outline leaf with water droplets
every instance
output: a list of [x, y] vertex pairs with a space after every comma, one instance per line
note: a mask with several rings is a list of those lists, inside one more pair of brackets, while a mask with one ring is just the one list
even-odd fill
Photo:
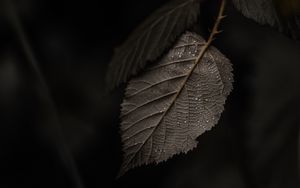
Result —
[[187, 32], [181, 36], [172, 49], [155, 64], [146, 68], [145, 71], [129, 81], [122, 106], [121, 115], [121, 128], [124, 156], [124, 161], [120, 173], [121, 175], [129, 169], [145, 164], [154, 163], [158, 163], [166, 160], [175, 154], [184, 153], [196, 147], [197, 143], [196, 138], [200, 135], [209, 130], [217, 123], [223, 110], [225, 101], [232, 88], [233, 77], [231, 64], [227, 58], [219, 52], [216, 48], [208, 46], [204, 39], [193, 33]]
[[295, 39], [300, 39], [300, 0], [232, 0], [233, 3], [238, 10], [245, 16], [252, 19], [261, 24], [267, 24], [274, 27], [278, 28], [278, 30], [287, 34]]
[[117, 48], [108, 69], [107, 78], [108, 87], [112, 89], [122, 82], [126, 82], [130, 76], [134, 75], [140, 71], [149, 61], [154, 61], [162, 55], [175, 41], [178, 36], [179, 36], [190, 27], [194, 25], [197, 21], [200, 10], [199, 5], [200, 0], [169, 0], [171, 1], [155, 12], [147, 19], [132, 33], [124, 44]]

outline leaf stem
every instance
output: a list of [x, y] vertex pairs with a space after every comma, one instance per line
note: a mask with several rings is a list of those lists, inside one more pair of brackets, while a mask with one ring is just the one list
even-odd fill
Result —
[[214, 24], [213, 28], [207, 41], [202, 48], [200, 52], [195, 61], [195, 63], [190, 70], [185, 79], [182, 83], [179, 90], [175, 96], [174, 97], [168, 109], [167, 109], [162, 117], [164, 117], [164, 116], [171, 108], [180, 94], [186, 84], [186, 83], [190, 77], [197, 66], [201, 61], [206, 51], [215, 38], [214, 37], [218, 34], [222, 32], [218, 30], [222, 19], [223, 19], [227, 16], [224, 16], [224, 12], [226, 4], [226, 0], [221, 0], [221, 3], [219, 11], [218, 16]]
[[168, 112], [174, 104], [177, 98], [178, 98], [187, 82], [190, 77], [197, 66], [200, 62], [206, 51], [214, 39], [215, 35], [219, 34], [221, 32], [218, 30], [221, 20], [225, 18], [226, 16], [223, 15], [224, 13], [226, 2], [226, 0], [222, 0], [221, 3], [219, 11], [218, 16], [214, 24], [213, 28], [207, 41], [202, 48], [199, 54], [196, 59], [194, 64], [188, 73], [186, 77], [182, 83], [178, 91], [174, 97], [171, 103], [162, 116], [162, 117], [158, 123], [159, 124], [160, 124], [163, 118]]
[[73, 186], [77, 188], [84, 188], [83, 184], [81, 179], [74, 159], [65, 141], [57, 112], [57, 109], [49, 88], [43, 75], [38, 62], [30, 45], [28, 38], [27, 38], [16, 10], [12, 1], [13, 0], [5, 0], [4, 4], [6, 8], [6, 13], [10, 22], [11, 26], [19, 40], [22, 47], [27, 60], [30, 64], [30, 66], [33, 70], [36, 75], [41, 87], [41, 93], [45, 99], [45, 101], [47, 104], [49, 114], [46, 114], [51, 117], [51, 121], [50, 126], [54, 129], [53, 132], [54, 135], [50, 138], [48, 138], [51, 144], [53, 144], [56, 151], [64, 167], [72, 180]]

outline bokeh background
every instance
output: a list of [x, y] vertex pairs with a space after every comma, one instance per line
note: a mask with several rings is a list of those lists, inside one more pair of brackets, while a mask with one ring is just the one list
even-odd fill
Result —
[[[41, 188], [93, 188], [97, 187], [136, 188], [252, 188], [300, 188], [300, 42], [291, 39], [269, 27], [259, 25], [244, 17], [229, 4], [226, 11], [227, 17], [221, 26], [224, 31], [213, 44], [233, 62], [235, 79], [233, 91], [229, 97], [219, 124], [210, 131], [199, 137], [199, 144], [197, 148], [186, 155], [178, 155], [163, 164], [145, 166], [130, 171], [119, 179], [115, 179], [122, 161], [121, 142], [119, 132], [119, 106], [122, 100], [124, 85], [111, 92], [106, 92], [104, 79], [107, 67], [116, 46], [122, 43], [134, 28], [167, 0], [70, 1], [66, 0], [6, 0], [12, 2], [14, 9], [10, 8], [1, 0], [0, 5], [0, 173], [0, 188], [24, 187]], [[203, 4], [199, 26], [205, 36], [216, 14], [217, 4], [213, 1]], [[30, 46], [25, 49], [18, 33], [19, 28], [13, 15], [17, 15]], [[38, 70], [32, 66], [32, 57], [28, 59], [28, 48], [31, 48]]]

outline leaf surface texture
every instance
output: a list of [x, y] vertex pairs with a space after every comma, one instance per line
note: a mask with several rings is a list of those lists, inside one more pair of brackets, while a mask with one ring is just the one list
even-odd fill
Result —
[[121, 115], [121, 128], [124, 156], [124, 162], [120, 173], [121, 175], [129, 169], [138, 166], [155, 162], [156, 163], [167, 160], [175, 154], [184, 153], [196, 147], [197, 143], [196, 138], [206, 131], [211, 129], [218, 121], [223, 110], [225, 101], [232, 88], [233, 77], [231, 64], [228, 59], [212, 46], [208, 48], [198, 63], [196, 63], [197, 57], [206, 43], [203, 38], [193, 33], [187, 32], [181, 36], [172, 49], [155, 64], [146, 68], [143, 72], [129, 81], [122, 106]]

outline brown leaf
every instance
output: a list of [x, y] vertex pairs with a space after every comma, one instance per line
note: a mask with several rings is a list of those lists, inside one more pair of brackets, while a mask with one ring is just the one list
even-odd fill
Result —
[[145, 164], [154, 163], [158, 163], [166, 160], [175, 154], [184, 153], [196, 147], [197, 143], [196, 138], [200, 135], [209, 130], [217, 123], [224, 108], [223, 106], [228, 95], [232, 89], [232, 83], [233, 79], [231, 62], [214, 47], [209, 47], [204, 54], [198, 63], [197, 58], [203, 49], [207, 45], [203, 38], [193, 33], [188, 32], [183, 34], [172, 49], [156, 64], [148, 68], [142, 73], [136, 77], [130, 80], [126, 90], [125, 98], [122, 105], [121, 118], [121, 127], [124, 155], [124, 162], [120, 173], [121, 175], [131, 168]]

